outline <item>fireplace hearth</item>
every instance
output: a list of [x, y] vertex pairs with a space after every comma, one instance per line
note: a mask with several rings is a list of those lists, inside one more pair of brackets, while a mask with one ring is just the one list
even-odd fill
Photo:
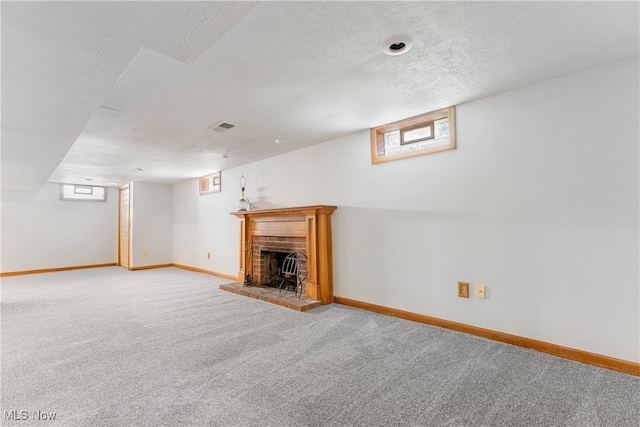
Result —
[[221, 284], [220, 289], [243, 296], [253, 298], [298, 311], [306, 311], [321, 306], [323, 303], [319, 300], [310, 298], [305, 295], [298, 297], [291, 292], [280, 292], [277, 288], [258, 286], [245, 286], [240, 282]]

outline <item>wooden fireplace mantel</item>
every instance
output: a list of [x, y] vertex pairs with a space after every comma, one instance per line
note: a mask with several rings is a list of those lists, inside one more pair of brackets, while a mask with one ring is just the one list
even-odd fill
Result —
[[253, 267], [250, 261], [252, 244], [254, 236], [296, 237], [302, 237], [306, 238], [307, 274], [305, 290], [308, 297], [322, 300], [323, 304], [329, 304], [333, 302], [333, 268], [331, 215], [337, 208], [336, 206], [319, 205], [311, 206], [234, 212], [230, 213], [241, 220], [240, 229], [240, 263], [239, 280], [244, 280], [247, 274], [253, 276]]

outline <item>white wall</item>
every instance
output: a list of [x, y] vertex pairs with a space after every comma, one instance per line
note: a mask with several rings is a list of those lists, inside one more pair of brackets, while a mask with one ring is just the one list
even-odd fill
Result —
[[[235, 172], [227, 174], [225, 170], [221, 177], [222, 192], [203, 195], [199, 194], [198, 180], [188, 180], [182, 183], [174, 185], [173, 224], [173, 263], [185, 265], [234, 276], [238, 275], [239, 263], [239, 227], [237, 218], [230, 215], [230, 211], [235, 211], [235, 204], [240, 197], [239, 176], [235, 179]], [[210, 260], [206, 257], [210, 253]]]
[[[640, 362], [639, 221], [639, 69], [637, 57], [462, 104], [457, 107], [458, 149], [451, 151], [376, 165], [371, 165], [368, 131], [222, 172], [223, 190], [218, 194], [199, 196], [195, 179], [174, 186], [174, 261], [228, 274], [238, 274], [238, 219], [229, 215], [239, 197], [239, 176], [242, 171], [248, 179], [247, 193], [260, 208], [324, 204], [339, 205], [334, 217], [335, 295], [549, 342], [635, 362]], [[456, 281], [487, 284], [487, 299], [458, 299]], [[216, 256], [208, 263], [204, 257], [209, 249]]]
[[130, 195], [132, 221], [131, 234], [131, 249], [130, 256], [132, 268], [172, 263], [172, 254], [173, 238], [172, 229], [173, 217], [172, 213], [173, 197], [173, 188], [169, 185], [141, 182], [132, 182]]
[[1, 191], [1, 264], [0, 271], [7, 272], [112, 263], [117, 262], [117, 221], [118, 189], [109, 187], [106, 202], [60, 201], [60, 184], [48, 183], [38, 192], [23, 192]]

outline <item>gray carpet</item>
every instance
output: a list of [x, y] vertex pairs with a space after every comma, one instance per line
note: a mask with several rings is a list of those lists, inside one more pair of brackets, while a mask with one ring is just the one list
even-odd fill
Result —
[[[302, 313], [218, 290], [223, 279], [173, 268], [132, 272], [116, 267], [2, 278], [1, 304], [2, 336], [1, 361], [2, 425], [113, 426], [404, 426], [637, 426], [640, 415], [640, 378], [586, 365], [460, 333], [334, 304]], [[56, 414], [54, 420], [35, 421], [38, 411]]]

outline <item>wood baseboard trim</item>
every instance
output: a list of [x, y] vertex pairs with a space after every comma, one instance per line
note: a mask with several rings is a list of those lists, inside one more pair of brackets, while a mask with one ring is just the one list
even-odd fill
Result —
[[164, 268], [173, 266], [172, 262], [167, 264], [164, 264], [150, 265], [134, 267], [130, 268], [131, 271], [146, 270], [151, 269]]
[[191, 271], [203, 273], [235, 281], [239, 281], [238, 277], [203, 269], [195, 267], [188, 266], [174, 263], [172, 266], [183, 269]]
[[640, 363], [633, 362], [562, 346], [529, 338], [514, 335], [459, 323], [419, 314], [336, 296], [334, 302], [340, 304], [421, 323], [432, 325], [470, 334], [538, 351], [571, 360], [621, 372], [633, 375], [640, 376]]
[[45, 273], [64, 271], [83, 269], [96, 268], [116, 266], [119, 265], [116, 263], [108, 263], [104, 264], [98, 264], [78, 266], [61, 267], [53, 268], [41, 269], [33, 270], [17, 271], [0, 273], [0, 277], [6, 277], [10, 276], [23, 275]]

